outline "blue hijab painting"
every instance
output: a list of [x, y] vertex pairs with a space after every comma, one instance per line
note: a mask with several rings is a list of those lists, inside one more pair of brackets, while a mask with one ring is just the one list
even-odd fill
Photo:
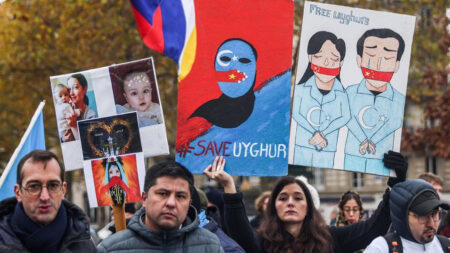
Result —
[[289, 120], [292, 56], [292, 43], [294, 3], [288, 0], [254, 0], [227, 2], [227, 7], [223, 9], [223, 3], [217, 1], [201, 0], [195, 2], [196, 39], [195, 46], [187, 47], [184, 54], [192, 58], [192, 66], [187, 66], [188, 60], [182, 61], [180, 72], [189, 71], [187, 75], [179, 74], [177, 121], [176, 160], [195, 174], [201, 174], [216, 156], [224, 156], [227, 160], [227, 172], [233, 175], [250, 176], [278, 176], [287, 174], [287, 162], [289, 134]]
[[251, 44], [241, 39], [229, 39], [222, 43], [217, 52], [215, 59], [215, 69], [219, 87], [223, 94], [218, 98], [207, 102], [194, 111], [190, 118], [195, 117], [202, 117], [214, 125], [225, 128], [233, 128], [238, 126], [247, 120], [253, 111], [255, 99], [255, 95], [253, 89], [255, 82], [257, 53]]
[[105, 169], [103, 192], [107, 191], [113, 202], [115, 204], [121, 205], [126, 202], [126, 199], [132, 198], [133, 194], [129, 186], [126, 175], [123, 168], [122, 158], [113, 156], [108, 158], [104, 159], [102, 163]]
[[110, 159], [104, 159], [103, 163], [104, 165], [105, 170], [104, 185], [108, 185], [110, 181], [114, 176], [118, 177], [124, 182], [126, 186], [129, 186], [127, 180], [123, 167], [122, 162], [120, 157], [118, 157], [114, 159], [108, 158]]

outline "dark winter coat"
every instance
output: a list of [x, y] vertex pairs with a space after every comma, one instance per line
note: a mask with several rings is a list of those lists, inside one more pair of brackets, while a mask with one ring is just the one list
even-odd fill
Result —
[[390, 215], [392, 222], [392, 226], [395, 231], [402, 237], [413, 242], [417, 242], [412, 235], [409, 227], [408, 216], [409, 211], [411, 203], [415, 200], [415, 198], [424, 192], [429, 191], [436, 193], [432, 185], [423, 180], [419, 179], [414, 179], [403, 182], [394, 186], [391, 192], [390, 201]]
[[219, 238], [221, 245], [225, 253], [244, 253], [245, 251], [232, 239], [223, 231], [213, 219], [209, 219], [209, 223], [202, 227], [213, 233]]
[[150, 230], [144, 223], [143, 218], [145, 214], [145, 208], [142, 208], [134, 214], [125, 230], [118, 232], [103, 240], [98, 247], [99, 252], [122, 253], [149, 252], [169, 252], [200, 253], [204, 252], [219, 253], [224, 253], [219, 240], [214, 234], [202, 228], [198, 227], [199, 223], [195, 209], [192, 206], [187, 217], [180, 230], [174, 231], [160, 231], [158, 232]]
[[[88, 217], [79, 207], [68, 201], [64, 200], [62, 203], [66, 209], [68, 220], [67, 227], [59, 252], [67, 253], [78, 252], [88, 253], [93, 252], [97, 252], [96, 248], [90, 236]], [[13, 231], [9, 223], [9, 220], [17, 203], [16, 198], [9, 198], [0, 202], [0, 252], [16, 253], [17, 252], [25, 253], [29, 252], [24, 246], [20, 240]]]
[[[389, 216], [389, 189], [387, 189], [383, 196], [383, 200], [381, 201], [373, 215], [367, 221], [358, 222], [348, 226], [340, 227], [328, 227], [333, 239], [332, 244], [334, 253], [345, 253], [352, 252], [367, 247], [373, 239], [378, 236], [386, 234], [391, 222]], [[266, 252], [258, 235], [254, 234], [247, 217], [244, 205], [242, 201], [242, 192], [234, 194], [224, 194], [225, 208], [224, 214], [225, 218], [225, 223], [228, 227], [228, 231], [231, 237], [245, 249], [249, 253], [253, 253]]]

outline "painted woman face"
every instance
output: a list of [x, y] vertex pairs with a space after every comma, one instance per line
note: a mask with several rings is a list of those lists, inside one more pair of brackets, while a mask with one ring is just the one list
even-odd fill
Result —
[[72, 100], [75, 105], [79, 105], [84, 103], [84, 98], [86, 94], [87, 90], [87, 87], [82, 88], [84, 87], [80, 84], [80, 82], [75, 78], [72, 77], [68, 79], [67, 83], [70, 90], [70, 96]]
[[[315, 65], [321, 67], [332, 69], [336, 69], [341, 67], [343, 63], [341, 60], [341, 56], [335, 45], [330, 40], [326, 40], [322, 46], [319, 52], [308, 56], [310, 63]], [[316, 77], [321, 81], [325, 83], [335, 79], [335, 75], [328, 75], [319, 73], [313, 70]]]
[[114, 177], [114, 176], [121, 177], [121, 174], [119, 168], [115, 165], [111, 165], [111, 167], [109, 169], [109, 177], [110, 179]]
[[247, 93], [253, 86], [256, 74], [256, 56], [251, 46], [247, 43], [241, 40], [236, 39], [225, 42], [218, 50], [215, 62], [215, 68], [218, 79], [218, 84], [221, 91], [226, 95], [233, 98], [239, 97]]

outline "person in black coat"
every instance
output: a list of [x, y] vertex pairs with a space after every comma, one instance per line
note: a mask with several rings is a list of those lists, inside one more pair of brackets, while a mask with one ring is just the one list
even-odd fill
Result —
[[[246, 252], [272, 252], [337, 253], [352, 252], [364, 248], [375, 238], [386, 233], [391, 222], [389, 218], [389, 189], [387, 189], [376, 211], [368, 220], [343, 227], [328, 227], [313, 203], [310, 192], [303, 182], [292, 177], [282, 177], [277, 183], [272, 192], [267, 213], [267, 218], [255, 234], [250, 226], [242, 200], [242, 193], [236, 191], [233, 179], [229, 174], [224, 171], [225, 161], [222, 157], [217, 158], [203, 171], [208, 177], [220, 183], [224, 188], [225, 193], [224, 197], [225, 207], [224, 215], [225, 225], [230, 236], [243, 247]], [[406, 177], [407, 163], [401, 154], [390, 151], [385, 157], [384, 162], [385, 166], [396, 171], [398, 177], [389, 179], [388, 185], [392, 187], [397, 182], [404, 181]]]
[[91, 238], [89, 230], [89, 221], [87, 215], [77, 206], [64, 199], [67, 185], [64, 179], [64, 170], [56, 155], [51, 152], [42, 150], [35, 150], [23, 156], [17, 167], [17, 182], [14, 187], [15, 197], [5, 199], [0, 204], [0, 252], [16, 253], [17, 252], [30, 253], [47, 252], [45, 253], [78, 252], [95, 253], [97, 250]]

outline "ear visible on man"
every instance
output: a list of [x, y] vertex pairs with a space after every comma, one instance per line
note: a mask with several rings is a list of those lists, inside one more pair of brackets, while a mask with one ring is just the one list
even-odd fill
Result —
[[361, 56], [357, 55], [357, 58], [356, 59], [358, 67], [361, 68], [362, 59]]
[[16, 198], [18, 202], [22, 202], [22, 199], [20, 190], [20, 186], [17, 184], [15, 184], [14, 189], [14, 193]]
[[62, 186], [63, 196], [65, 196], [67, 189], [67, 183], [64, 181]]

